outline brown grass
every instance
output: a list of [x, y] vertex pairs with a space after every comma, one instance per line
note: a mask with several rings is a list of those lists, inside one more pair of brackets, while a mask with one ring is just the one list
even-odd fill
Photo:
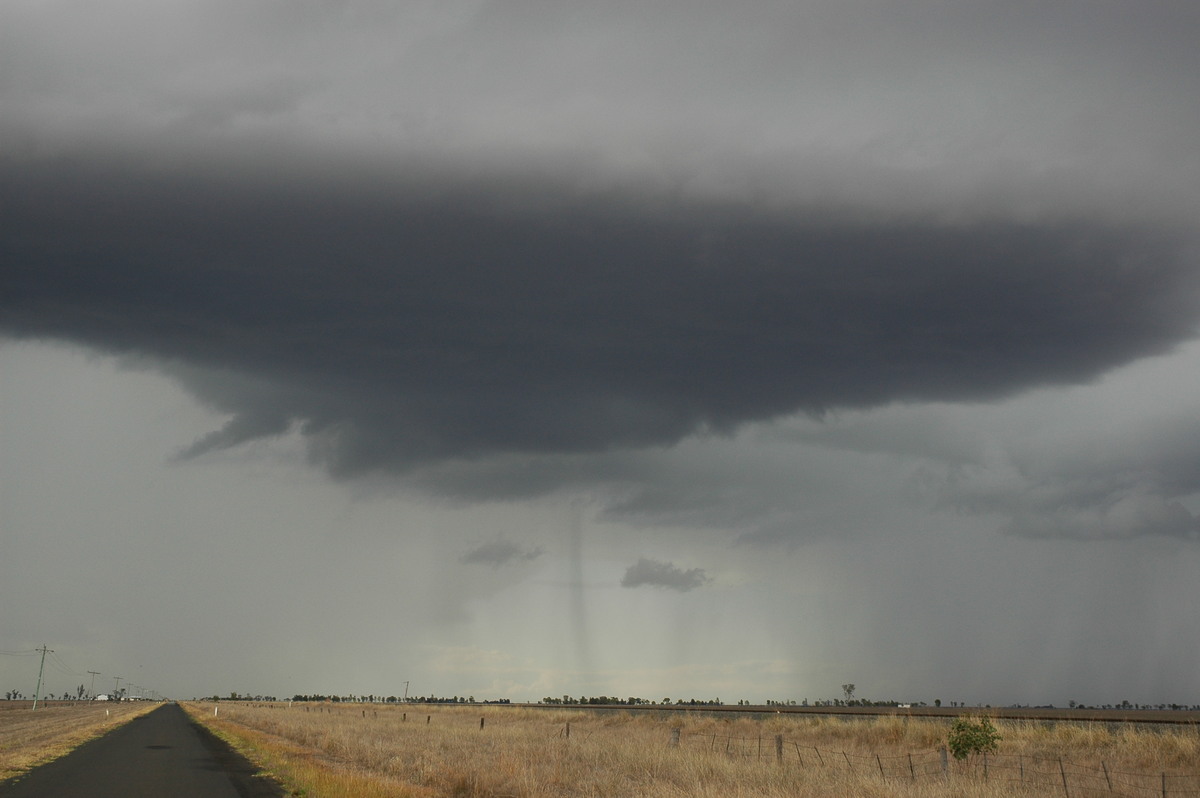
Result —
[[[512, 798], [627, 796], [634, 798], [851, 795], [905, 798], [1063, 794], [1062, 777], [1067, 775], [1073, 796], [1089, 795], [1113, 782], [1115, 791], [1143, 795], [1142, 774], [1158, 796], [1164, 772], [1170, 777], [1168, 791], [1200, 790], [1200, 740], [1195, 727], [1152, 729], [1095, 724], [995, 721], [1003, 737], [999, 753], [983, 759], [941, 767], [940, 746], [944, 744], [949, 721], [889, 716], [845, 719], [787, 715], [745, 716], [468, 706], [325, 704], [307, 705], [222, 703], [215, 718], [212, 703], [184, 706], [298, 794], [336, 798], [366, 796]], [[679, 747], [670, 746], [674, 727], [681, 727]], [[776, 759], [776, 736], [783, 742], [783, 761]]]
[[158, 704], [151, 702], [48, 702], [31, 711], [32, 701], [5, 701], [0, 703], [0, 782], [18, 775], [36, 766], [60, 757], [87, 741], [155, 708]]

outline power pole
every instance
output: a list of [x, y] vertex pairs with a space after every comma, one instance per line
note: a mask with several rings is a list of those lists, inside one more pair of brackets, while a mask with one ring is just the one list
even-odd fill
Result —
[[53, 650], [49, 650], [44, 643], [43, 648], [34, 650], [40, 650], [42, 654], [37, 685], [35, 692], [35, 697], [32, 710], [36, 710], [38, 701], [39, 700], [43, 674], [45, 657], [47, 653], [52, 653]]
[[118, 701], [117, 691], [118, 693], [119, 683], [123, 677], [117, 676], [116, 675], [115, 679], [113, 699]]
[[406, 679], [405, 683], [404, 700], [407, 701], [408, 695], [409, 683]]
[[98, 672], [88, 671], [88, 673], [92, 675], [91, 689], [88, 695], [92, 698], [96, 697], [95, 696], [94, 689], [95, 676], [102, 675]]

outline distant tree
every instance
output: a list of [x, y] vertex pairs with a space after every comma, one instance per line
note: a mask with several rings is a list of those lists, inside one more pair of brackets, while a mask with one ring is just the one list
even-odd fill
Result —
[[935, 707], [940, 707], [941, 705], [941, 699], [939, 698], [934, 701]]
[[846, 683], [841, 686], [844, 693], [846, 697], [846, 701], [849, 702], [853, 697], [856, 687], [855, 683]]

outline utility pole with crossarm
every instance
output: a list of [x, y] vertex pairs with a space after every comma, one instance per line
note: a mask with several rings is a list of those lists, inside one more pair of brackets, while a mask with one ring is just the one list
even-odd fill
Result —
[[42, 679], [43, 675], [45, 658], [47, 653], [52, 653], [54, 650], [49, 650], [44, 643], [42, 649], [34, 649], [41, 651], [42, 655], [34, 701], [32, 708], [32, 710], [36, 710], [38, 701], [40, 696], [40, 690], [42, 683]]

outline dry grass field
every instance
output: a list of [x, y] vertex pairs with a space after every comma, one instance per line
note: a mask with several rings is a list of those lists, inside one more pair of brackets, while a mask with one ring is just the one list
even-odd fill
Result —
[[[185, 707], [297, 793], [318, 798], [473, 796], [477, 798], [557, 798], [565, 796], [695, 797], [844, 795], [919, 798], [1037, 795], [1200, 796], [1200, 734], [1195, 726], [1169, 727], [995, 720], [1003, 739], [996, 754], [961, 763], [941, 756], [950, 721], [899, 717], [837, 718], [811, 716], [651, 713], [475, 706], [327, 704], [226, 704], [189, 704]], [[680, 729], [677, 745], [671, 744], [675, 727]]]
[[48, 702], [31, 711], [32, 701], [1, 701], [0, 706], [0, 781], [16, 776], [37, 765], [59, 757], [86, 741], [157, 707], [157, 702]]

